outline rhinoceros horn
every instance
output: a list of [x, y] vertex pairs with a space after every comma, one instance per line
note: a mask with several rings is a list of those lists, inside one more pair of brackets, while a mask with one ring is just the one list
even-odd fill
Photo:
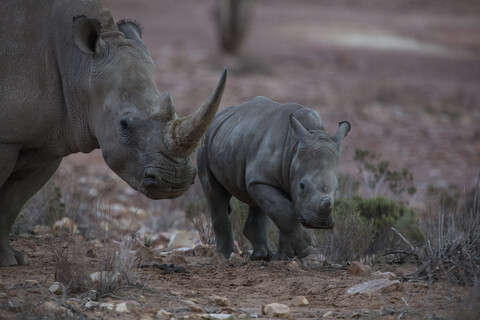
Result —
[[349, 122], [347, 121], [343, 121], [339, 123], [339, 126], [337, 131], [333, 137], [332, 136], [333, 139], [337, 144], [340, 148], [344, 137], [345, 137], [350, 130], [351, 126]]
[[227, 71], [225, 67], [215, 89], [205, 104], [194, 113], [188, 116], [173, 120], [168, 124], [169, 128], [166, 139], [166, 147], [170, 155], [177, 157], [185, 157], [192, 153], [198, 145], [203, 135], [207, 130], [219, 107], [225, 86], [227, 74]]

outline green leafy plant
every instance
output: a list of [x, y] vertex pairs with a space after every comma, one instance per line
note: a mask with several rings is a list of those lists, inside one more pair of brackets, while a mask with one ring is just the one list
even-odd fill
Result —
[[413, 195], [416, 191], [416, 189], [413, 185], [413, 173], [404, 167], [401, 171], [390, 170], [390, 161], [382, 160], [380, 154], [372, 153], [370, 151], [361, 149], [356, 149], [354, 159], [359, 164], [358, 169], [364, 180], [368, 195], [371, 199], [381, 195], [385, 195], [389, 192], [392, 194], [393, 198], [398, 200], [406, 191], [409, 195]]
[[357, 210], [362, 217], [372, 222], [374, 229], [371, 231], [373, 236], [367, 250], [368, 253], [376, 253], [387, 249], [398, 248], [403, 246], [402, 240], [398, 238], [392, 230], [391, 227], [395, 228], [410, 241], [414, 243], [418, 243], [423, 241], [423, 237], [418, 225], [418, 216], [416, 212], [408, 208], [403, 204], [394, 200], [382, 198], [364, 198], [355, 196], [350, 199], [338, 199], [335, 207], [341, 207], [345, 202], [350, 204], [351, 208]]
[[342, 199], [335, 207], [333, 214], [335, 222], [335, 227], [330, 230], [313, 230], [315, 242], [322, 252], [331, 262], [338, 263], [345, 263], [360, 258], [366, 251], [374, 236], [374, 223], [369, 219], [362, 216], [357, 202], [352, 199]]

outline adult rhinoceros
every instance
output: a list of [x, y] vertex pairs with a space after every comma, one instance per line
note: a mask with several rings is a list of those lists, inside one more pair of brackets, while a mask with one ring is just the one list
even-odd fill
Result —
[[154, 199], [173, 198], [182, 195], [193, 182], [196, 172], [189, 157], [217, 111], [226, 81], [225, 70], [210, 99], [194, 114], [184, 118], [177, 118], [169, 93], [160, 94], [154, 83], [155, 66], [141, 38], [140, 28], [136, 24], [126, 21], [116, 23], [110, 11], [95, 0], [51, 0], [47, 1], [27, 0], [7, 0], [0, 3], [0, 174], [0, 267], [26, 263], [25, 255], [13, 250], [8, 242], [11, 227], [23, 205], [45, 184], [56, 170], [64, 156], [78, 152], [88, 152], [101, 147], [105, 163], [133, 188]]

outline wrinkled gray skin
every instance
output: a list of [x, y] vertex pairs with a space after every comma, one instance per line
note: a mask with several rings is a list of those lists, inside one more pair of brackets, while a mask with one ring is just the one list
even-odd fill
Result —
[[8, 240], [11, 227], [23, 205], [45, 184], [56, 170], [64, 156], [78, 152], [86, 153], [101, 147], [106, 164], [133, 188], [154, 199], [175, 198], [184, 193], [193, 182], [196, 173], [189, 156], [195, 149], [217, 110], [225, 86], [226, 74], [225, 70], [211, 98], [193, 115], [178, 119], [169, 93], [160, 94], [154, 82], [155, 66], [141, 38], [140, 28], [132, 22], [115, 22], [110, 12], [95, 0], [76, 1], [72, 0], [29, 1], [7, 0], [0, 3], [0, 128], [0, 267], [27, 263], [23, 253], [12, 250]]
[[[332, 228], [334, 224], [332, 213], [334, 202], [334, 196], [338, 186], [337, 175], [342, 140], [350, 129], [349, 122], [341, 122], [335, 136], [329, 136], [325, 130], [320, 117], [315, 111], [294, 103], [280, 104], [263, 97], [257, 97], [245, 103], [224, 109], [216, 115], [197, 152], [197, 162], [199, 177], [211, 211], [212, 220], [217, 242], [217, 250], [227, 257], [234, 251], [233, 235], [229, 213], [229, 202], [232, 195], [249, 205], [249, 212], [244, 228], [244, 234], [251, 243], [253, 248], [252, 260], [260, 259], [267, 260], [273, 258], [283, 260], [296, 256], [303, 258], [312, 252], [311, 238], [303, 227], [323, 229]], [[278, 250], [273, 256], [268, 239], [267, 216], [273, 221], [280, 231]]]

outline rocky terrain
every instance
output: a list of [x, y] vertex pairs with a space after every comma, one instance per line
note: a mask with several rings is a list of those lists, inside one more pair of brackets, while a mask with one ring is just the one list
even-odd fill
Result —
[[[116, 17], [140, 21], [143, 29], [143, 38], [157, 67], [157, 84], [160, 90], [170, 92], [180, 115], [189, 114], [207, 98], [224, 65], [230, 69], [221, 109], [261, 95], [282, 102], [298, 102], [319, 112], [332, 134], [341, 120], [351, 121], [352, 130], [344, 141], [341, 172], [363, 183], [353, 156], [356, 149], [364, 149], [381, 155], [394, 169], [408, 168], [413, 174], [417, 193], [408, 200], [415, 208], [426, 209], [429, 186], [447, 189], [454, 184], [461, 194], [476, 183], [480, 164], [480, 5], [475, 1], [394, 0], [316, 1], [260, 0], [256, 2], [249, 32], [237, 56], [225, 55], [218, 48], [212, 13], [214, 1], [173, 0], [151, 1], [104, 0]], [[347, 318], [373, 319], [468, 318], [478, 303], [470, 285], [453, 284], [444, 279], [431, 283], [424, 281], [404, 281], [402, 277], [415, 269], [413, 264], [393, 265], [382, 263], [369, 267], [359, 264], [340, 266], [326, 262], [319, 253], [301, 261], [261, 263], [248, 261], [240, 254], [227, 261], [216, 255], [211, 247], [200, 244], [199, 235], [185, 219], [187, 205], [201, 198], [202, 192], [198, 182], [182, 197], [172, 200], [151, 201], [139, 195], [112, 173], [104, 163], [100, 151], [66, 157], [51, 183], [32, 200], [17, 222], [17, 233], [10, 238], [14, 246], [28, 254], [31, 265], [0, 269], [0, 319], [70, 318], [75, 319], [218, 319], [288, 317], [292, 319]], [[55, 217], [46, 227], [43, 216], [62, 211], [67, 218]], [[103, 270], [115, 270], [108, 274], [95, 273]]]

